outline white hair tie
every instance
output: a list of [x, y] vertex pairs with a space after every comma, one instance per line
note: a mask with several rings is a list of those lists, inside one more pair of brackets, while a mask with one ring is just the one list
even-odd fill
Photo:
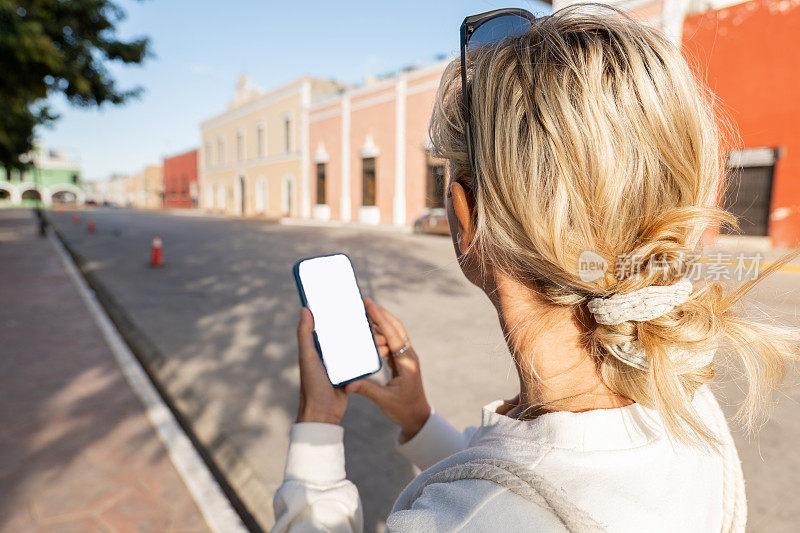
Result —
[[[616, 294], [607, 298], [594, 298], [588, 302], [588, 308], [598, 324], [615, 325], [630, 321], [644, 322], [660, 317], [670, 312], [676, 307], [688, 301], [693, 289], [691, 280], [684, 278], [674, 284], [666, 286], [650, 286], [624, 294]], [[619, 344], [604, 345], [611, 355], [628, 365], [646, 371], [649, 367], [647, 355], [640, 347], [636, 341]], [[670, 360], [675, 364], [692, 368], [700, 368], [711, 363], [717, 349], [694, 351], [673, 347], [668, 350]]]
[[[675, 347], [670, 347], [667, 352], [670, 360], [673, 364], [679, 367], [679, 371], [687, 370], [691, 370], [704, 367], [711, 363], [716, 353], [716, 348], [699, 351], [693, 351]], [[644, 350], [640, 349], [638, 343], [634, 341], [621, 344], [609, 345], [604, 345], [610, 354], [624, 363], [640, 370], [647, 371], [649, 367], [648, 357]]]
[[692, 291], [692, 283], [688, 278], [684, 278], [672, 285], [662, 286], [649, 286], [624, 294], [616, 294], [606, 298], [594, 298], [588, 302], [588, 309], [594, 316], [597, 323], [607, 325], [616, 325], [630, 321], [648, 321], [663, 316], [688, 300]]

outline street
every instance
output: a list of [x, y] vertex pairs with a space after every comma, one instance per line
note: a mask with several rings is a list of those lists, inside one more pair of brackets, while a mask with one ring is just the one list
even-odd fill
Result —
[[[460, 273], [449, 239], [346, 227], [288, 226], [265, 222], [110, 209], [81, 211], [81, 225], [74, 224], [71, 211], [49, 213], [52, 222], [82, 263], [90, 282], [100, 283], [130, 324], [128, 334], [148, 347], [149, 367], [191, 424], [232, 485], [262, 525], [272, 525], [271, 497], [281, 481], [289, 429], [297, 410], [298, 379], [295, 331], [300, 305], [290, 268], [298, 258], [345, 251], [354, 263], [363, 292], [402, 319], [421, 360], [427, 393], [432, 404], [458, 427], [480, 423], [480, 407], [495, 399], [516, 395], [517, 377], [506, 349], [494, 310], [481, 292], [469, 284]], [[796, 415], [800, 394], [796, 372], [791, 373], [770, 421], [761, 428], [758, 440], [748, 441], [741, 431], [735, 431], [747, 483], [751, 531], [791, 531], [800, 523], [800, 501], [795, 491], [800, 469], [800, 418]], [[348, 476], [359, 488], [364, 506], [366, 531], [380, 530], [397, 494], [415, 474], [410, 464], [392, 449], [396, 430], [370, 401], [354, 395], [344, 421]], [[782, 320], [795, 320], [800, 298], [799, 274], [779, 272], [755, 291], [749, 303]], [[734, 371], [725, 373], [716, 389], [729, 416], [741, 395]], [[149, 268], [150, 243], [155, 233], [163, 238], [164, 268]], [[88, 218], [96, 222], [96, 234], [85, 230]]]

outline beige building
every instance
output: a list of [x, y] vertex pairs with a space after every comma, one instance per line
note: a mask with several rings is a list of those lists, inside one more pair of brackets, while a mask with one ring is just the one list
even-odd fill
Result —
[[243, 75], [238, 80], [235, 93], [225, 112], [204, 121], [201, 125], [201, 145], [199, 157], [199, 180], [200, 206], [208, 211], [237, 215], [277, 217], [283, 216], [306, 217], [310, 215], [307, 191], [309, 182], [308, 135], [308, 113], [313, 100], [323, 94], [334, 92], [340, 87], [336, 82], [305, 77], [297, 79], [283, 86], [267, 92], [252, 85], [247, 77]]
[[149, 165], [140, 172], [132, 175], [126, 176], [122, 179], [126, 206], [141, 209], [158, 209], [162, 208], [164, 190], [163, 177], [163, 168], [159, 165]]
[[122, 207], [128, 207], [140, 209], [161, 209], [163, 204], [164, 190], [163, 167], [159, 165], [148, 165], [139, 173], [128, 175], [115, 175], [107, 179], [92, 183], [92, 200], [100, 204], [106, 203]]

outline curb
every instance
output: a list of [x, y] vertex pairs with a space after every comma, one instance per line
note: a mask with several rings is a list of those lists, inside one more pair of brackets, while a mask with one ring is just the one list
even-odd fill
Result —
[[166, 359], [162, 353], [137, 325], [130, 315], [115, 299], [95, 274], [86, 268], [86, 261], [69, 243], [55, 225], [49, 223], [52, 232], [73, 262], [77, 270], [137, 361], [162, 400], [195, 449], [246, 528], [253, 533], [263, 533], [268, 525], [260, 523], [256, 517], [256, 506], [272, 500], [266, 487], [253, 486], [252, 480], [258, 479], [255, 471], [242, 455], [219, 434], [212, 434], [201, 427], [195, 427], [193, 420], [204, 408], [203, 400], [191, 389], [182, 390], [180, 395], [170, 393], [170, 383], [162, 373]]

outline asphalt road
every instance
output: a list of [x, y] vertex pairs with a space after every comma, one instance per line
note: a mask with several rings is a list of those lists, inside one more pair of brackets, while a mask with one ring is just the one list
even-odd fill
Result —
[[[157, 374], [186, 413], [256, 517], [268, 527], [272, 522], [271, 496], [281, 481], [288, 430], [296, 414], [298, 383], [295, 331], [300, 306], [291, 272], [292, 264], [301, 257], [337, 252], [347, 252], [355, 263], [363, 293], [379, 302], [403, 320], [421, 359], [426, 389], [433, 405], [459, 427], [479, 423], [481, 406], [497, 398], [514, 396], [517, 380], [492, 307], [480, 291], [468, 284], [461, 274], [448, 239], [351, 228], [284, 226], [265, 222], [103, 209], [82, 213], [82, 225], [73, 224], [70, 212], [49, 215], [71, 247], [85, 259], [84, 269], [96, 276], [165, 358], [157, 364]], [[740, 431], [735, 432], [747, 480], [751, 531], [795, 531], [800, 523], [800, 500], [796, 490], [800, 481], [800, 386], [795, 372], [790, 375], [791, 384], [779, 394], [772, 418], [762, 427], [757, 440], [748, 440]], [[355, 396], [344, 421], [348, 476], [359, 487], [364, 505], [366, 531], [380, 530], [397, 494], [414, 475], [412, 467], [392, 449], [396, 430], [370, 402]], [[749, 307], [796, 324], [800, 300], [800, 274], [778, 273], [760, 286], [748, 300]], [[716, 390], [728, 414], [732, 415], [741, 393], [735, 370], [724, 373]], [[148, 267], [150, 243], [155, 232], [163, 237], [165, 266], [159, 270]], [[87, 217], [96, 221], [97, 233], [86, 232]]]

